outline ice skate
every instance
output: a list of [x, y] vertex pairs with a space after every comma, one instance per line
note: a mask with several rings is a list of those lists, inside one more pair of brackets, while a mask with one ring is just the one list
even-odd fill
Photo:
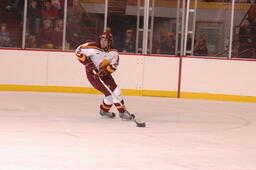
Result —
[[106, 112], [101, 109], [100, 110], [99, 114], [104, 117], [113, 118], [115, 117], [115, 113], [111, 112]]
[[131, 120], [133, 117], [132, 113], [131, 115], [126, 109], [125, 112], [121, 113], [120, 111], [119, 113], [119, 117], [122, 119], [127, 120]]

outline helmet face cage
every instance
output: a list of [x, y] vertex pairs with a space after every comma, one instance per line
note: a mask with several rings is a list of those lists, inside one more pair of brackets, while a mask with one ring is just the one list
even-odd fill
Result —
[[105, 32], [103, 32], [99, 37], [99, 41], [103, 38], [104, 38], [108, 39], [109, 43], [109, 46], [113, 45], [112, 44], [112, 37], [113, 37], [111, 33]]

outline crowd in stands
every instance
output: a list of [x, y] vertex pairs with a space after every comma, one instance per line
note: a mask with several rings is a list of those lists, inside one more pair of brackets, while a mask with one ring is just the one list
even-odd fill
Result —
[[[159, 40], [153, 39], [152, 48], [151, 54], [158, 54], [175, 55], [176, 39], [176, 33], [174, 32], [165, 32], [167, 33], [162, 33], [160, 38]], [[198, 39], [195, 40], [195, 45], [193, 50], [193, 54], [196, 56], [207, 56], [208, 54], [208, 50], [207, 43], [204, 37], [204, 36], [201, 35]], [[123, 52], [135, 52], [135, 42], [134, 38], [129, 38], [129, 40], [128, 41], [126, 37], [123, 42]], [[187, 44], [187, 50], [190, 51], [191, 49], [192, 39], [189, 35], [188, 37]], [[126, 35], [129, 34], [129, 28], [126, 33]]]
[[27, 37], [26, 37], [28, 48], [37, 48], [35, 47], [44, 48], [61, 48], [62, 43], [63, 21], [63, 12], [64, 0], [30, 0], [29, 2], [27, 16]]
[[[26, 44], [26, 48], [48, 48], [61, 49], [62, 47], [63, 31], [64, 23], [63, 25], [64, 7], [64, 0], [28, 0], [27, 11]], [[82, 25], [77, 22], [82, 16], [83, 11], [81, 5], [78, 10], [78, 4], [79, 0], [68, 0], [68, 21], [71, 23], [67, 26], [70, 34], [67, 35], [67, 40], [69, 40], [71, 45], [74, 47], [78, 45], [78, 42], [74, 45], [72, 42], [73, 38], [71, 37], [79, 35], [74, 33], [75, 30], [79, 30], [79, 28], [74, 28], [75, 25]], [[6, 5], [6, 10], [13, 11], [17, 12], [17, 9], [20, 8], [23, 10], [24, 4], [24, 0], [8, 0], [7, 7]]]
[[[64, 5], [64, 0], [29, 0], [28, 10], [27, 15], [27, 25], [26, 48], [37, 48], [58, 49], [62, 49], [62, 44], [64, 23], [64, 15], [63, 11]], [[97, 32], [95, 31], [92, 34], [88, 27], [91, 21], [86, 21], [89, 14], [87, 14], [81, 4], [80, 0], [69, 0], [67, 11], [66, 39], [65, 40], [65, 49], [74, 49], [86, 40], [95, 40]], [[95, 23], [95, 28], [96, 30], [97, 25]]]
[[[27, 20], [26, 37], [26, 48], [62, 49], [63, 29], [64, 28], [63, 17], [64, 0], [28, 0]], [[90, 32], [85, 32], [88, 30], [80, 28], [86, 27], [84, 19], [87, 15], [79, 0], [70, 0], [67, 2], [73, 2], [68, 4], [66, 35], [65, 45], [66, 43], [66, 49], [74, 49], [79, 45], [85, 42], [83, 35], [90, 35]], [[241, 57], [255, 57], [256, 51], [256, 19], [247, 18], [239, 29], [238, 50]], [[162, 54], [173, 55], [175, 54], [176, 40], [176, 32], [162, 32], [159, 39], [153, 38], [152, 54]], [[134, 27], [125, 29], [120, 39], [114, 36], [114, 43], [118, 44], [118, 50], [122, 52], [135, 53], [136, 45], [136, 33]], [[207, 42], [203, 35], [197, 37], [194, 43], [193, 55], [197, 56], [205, 56], [210, 55], [207, 46]], [[8, 24], [4, 23], [0, 23], [0, 47], [10, 47], [12, 43], [8, 29]], [[6, 6], [6, 10], [14, 10], [19, 8], [22, 4], [22, 0], [8, 0], [9, 4]], [[188, 36], [188, 41], [187, 50], [191, 50], [191, 43], [192, 39]], [[238, 2], [256, 2], [251, 0], [241, 0]], [[109, 26], [107, 31], [111, 32], [111, 28]], [[209, 2], [215, 0], [203, 0]], [[227, 1], [229, 0], [222, 0]]]

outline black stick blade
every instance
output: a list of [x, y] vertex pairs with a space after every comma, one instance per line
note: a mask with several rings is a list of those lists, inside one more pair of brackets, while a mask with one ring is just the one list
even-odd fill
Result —
[[146, 123], [144, 122], [139, 122], [135, 119], [133, 119], [137, 126], [138, 127], [146, 127]]
[[132, 118], [132, 120], [136, 123], [137, 127], [146, 127], [146, 123], [144, 122], [139, 122], [135, 119], [135, 115], [133, 114], [131, 114]]
[[137, 126], [140, 127], [146, 127], [146, 126], [145, 122], [141, 123], [137, 123]]

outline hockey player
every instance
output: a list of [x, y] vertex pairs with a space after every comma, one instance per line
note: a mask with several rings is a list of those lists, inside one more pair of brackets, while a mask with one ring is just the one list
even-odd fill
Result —
[[113, 93], [121, 99], [120, 94], [121, 96], [121, 91], [115, 82], [111, 74], [116, 70], [119, 63], [119, 58], [118, 51], [112, 47], [112, 34], [107, 32], [103, 32], [99, 37], [99, 42], [88, 42], [79, 46], [75, 52], [77, 58], [85, 67], [87, 78], [93, 87], [100, 91], [105, 95], [103, 101], [103, 102], [100, 106], [100, 115], [103, 116], [112, 118], [115, 117], [115, 114], [109, 111], [113, 103], [119, 112], [119, 117], [123, 119], [130, 120], [132, 119], [132, 115], [125, 109], [123, 100], [121, 101], [122, 105], [120, 105], [120, 101], [110, 94], [110, 93], [101, 82], [99, 78], [106, 84]]

